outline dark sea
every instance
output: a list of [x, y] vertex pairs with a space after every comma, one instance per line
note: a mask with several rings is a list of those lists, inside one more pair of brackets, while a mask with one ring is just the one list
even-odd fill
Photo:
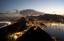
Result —
[[61, 41], [64, 41], [64, 26], [60, 25], [56, 26], [50, 26], [46, 29], [45, 30], [46, 32], [52, 36], [56, 37], [57, 38]]

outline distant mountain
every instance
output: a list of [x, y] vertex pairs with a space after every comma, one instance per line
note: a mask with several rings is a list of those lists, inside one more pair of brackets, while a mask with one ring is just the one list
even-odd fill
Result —
[[60, 22], [64, 22], [64, 16], [52, 14], [54, 15], [51, 14], [47, 14], [42, 12], [39, 12], [35, 10], [29, 9], [25, 9], [27, 10], [22, 10], [18, 12], [20, 13], [13, 13], [7, 14], [9, 13], [4, 13], [2, 14], [1, 12], [0, 17], [0, 21], [5, 20], [9, 20], [14, 21], [22, 17], [23, 16], [28, 16], [26, 18], [34, 19], [43, 20], [51, 21]]
[[36, 11], [37, 10], [27, 9], [25, 10], [21, 10], [20, 13], [21, 14], [25, 16], [34, 16], [43, 15], [44, 13]]
[[33, 19], [33, 20], [37, 19], [38, 20], [42, 20], [43, 21], [44, 20], [49, 21], [53, 22], [51, 21], [56, 22], [60, 22], [64, 23], [64, 16], [58, 15], [46, 14], [42, 15], [36, 16], [28, 16], [29, 19]]

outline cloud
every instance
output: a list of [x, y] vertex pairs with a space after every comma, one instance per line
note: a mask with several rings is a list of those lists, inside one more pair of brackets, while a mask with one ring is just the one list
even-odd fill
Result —
[[52, 14], [64, 15], [64, 9], [60, 8], [45, 8], [40, 11], [47, 13]]

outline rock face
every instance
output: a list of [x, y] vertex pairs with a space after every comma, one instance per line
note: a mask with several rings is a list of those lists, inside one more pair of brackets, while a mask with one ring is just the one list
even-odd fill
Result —
[[48, 34], [40, 28], [39, 27], [35, 30], [34, 31], [34, 27], [31, 28], [21, 37], [16, 41], [53, 41], [53, 40], [50, 36], [49, 34]]

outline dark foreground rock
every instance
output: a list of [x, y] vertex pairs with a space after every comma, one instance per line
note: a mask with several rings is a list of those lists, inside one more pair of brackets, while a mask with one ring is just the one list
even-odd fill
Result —
[[[33, 29], [36, 27], [31, 27], [28, 31], [16, 40], [17, 41], [52, 41], [53, 40], [49, 34], [44, 31], [39, 27], [35, 30]], [[9, 33], [12, 33], [22, 31], [25, 29], [26, 29], [26, 22], [24, 18], [21, 19], [23, 20], [18, 20], [20, 21], [16, 23], [8, 26], [6, 27], [1, 28], [0, 31], [0, 41], [10, 41], [12, 40], [8, 40], [7, 36], [8, 36]]]
[[53, 40], [48, 33], [47, 33], [40, 28], [38, 27], [35, 31], [34, 28], [33, 27], [31, 28], [21, 37], [16, 41], [53, 41]]

